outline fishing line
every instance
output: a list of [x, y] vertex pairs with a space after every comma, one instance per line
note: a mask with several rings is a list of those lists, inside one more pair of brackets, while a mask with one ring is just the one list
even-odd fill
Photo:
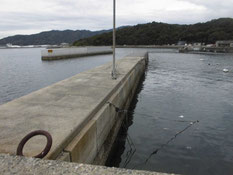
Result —
[[145, 162], [134, 166], [133, 169], [134, 169], [140, 165], [146, 164], [150, 159], [152, 156], [156, 154], [171, 142], [179, 135], [186, 131], [187, 130], [195, 124], [200, 122], [198, 120], [193, 122], [192, 122], [182, 130], [178, 132], [170, 139], [165, 143], [158, 148], [150, 154], [146, 160], [145, 161]]
[[[181, 122], [189, 122], [189, 125], [187, 126], [182, 130], [178, 132], [171, 138], [166, 142], [163, 144], [149, 155], [147, 159], [146, 159], [144, 163], [140, 163], [140, 164], [134, 166], [133, 169], [134, 169], [140, 165], [146, 164], [150, 159], [152, 156], [156, 154], [171, 142], [175, 139], [176, 139], [176, 137], [184, 132], [194, 125], [195, 124], [200, 122], [198, 120], [194, 121], [182, 120], [172, 120], [167, 118], [157, 117], [157, 119], [168, 120], [168, 121]], [[154, 116], [140, 113], [135, 113], [134, 111], [130, 111], [125, 109], [121, 109], [114, 104], [110, 103], [112, 102], [106, 102], [110, 105], [114, 107], [116, 112], [119, 113], [123, 112], [127, 114], [128, 113], [136, 114], [141, 115], [147, 116], [149, 117], [153, 117], [154, 119]], [[132, 149], [131, 145], [128, 139], [129, 146], [130, 144], [130, 151], [132, 154], [129, 157], [127, 156], [124, 166], [125, 167], [129, 164], [133, 156], [136, 151], [136, 148], [131, 137], [130, 137], [127, 132], [127, 136], [129, 137], [130, 141], [133, 145], [135, 149], [132, 153], [131, 151], [132, 151], [131, 148]], [[123, 121], [123, 128], [124, 126], [127, 131], [127, 128]], [[128, 154], [127, 152], [126, 156]]]
[[163, 120], [177, 122], [186, 123], [184, 122], [189, 123], [194, 122], [196, 121], [186, 120], [175, 120], [167, 118], [161, 117], [157, 117], [150, 115], [141, 113], [128, 110], [124, 109], [121, 109], [114, 104], [110, 103], [112, 102], [107, 102], [108, 104], [113, 106], [114, 107], [116, 112], [119, 113], [124, 113], [122, 112], [126, 113], [137, 114], [143, 116], [151, 117], [151, 118]]

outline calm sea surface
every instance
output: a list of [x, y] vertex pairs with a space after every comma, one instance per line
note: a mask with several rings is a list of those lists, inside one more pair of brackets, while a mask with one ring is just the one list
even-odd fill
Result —
[[[150, 49], [149, 61], [147, 70], [141, 85], [128, 113], [128, 120], [125, 121], [116, 143], [114, 153], [108, 163], [109, 166], [124, 167], [133, 169], [150, 170], [162, 172], [183, 174], [186, 175], [196, 175], [200, 174], [207, 175], [229, 175], [233, 174], [233, 55], [225, 54], [212, 55], [190, 54], [179, 54], [172, 50], [168, 50]], [[0, 104], [2, 104], [41, 88], [112, 60], [112, 55], [97, 56], [74, 59], [45, 62], [41, 61], [40, 54], [40, 49], [0, 49]], [[117, 58], [121, 58], [130, 53], [139, 51], [143, 49], [117, 49]], [[225, 74], [222, 70], [227, 67], [231, 72]], [[198, 119], [199, 123], [195, 123]]]
[[[233, 55], [222, 54], [218, 55], [185, 54], [173, 53], [151, 53], [147, 71], [142, 85], [138, 90], [138, 94], [135, 98], [131, 108], [132, 113], [128, 113], [128, 121], [126, 121], [118, 137], [114, 153], [108, 163], [108, 166], [112, 166], [144, 170], [151, 170], [160, 172], [173, 173], [188, 175], [229, 175], [233, 174]], [[222, 70], [227, 67], [230, 72], [225, 74]], [[195, 123], [198, 119], [199, 123]]]
[[[95, 67], [108, 62], [112, 61], [112, 55], [106, 55], [87, 57], [72, 59], [52, 61], [49, 62], [41, 60], [41, 49], [0, 49], [0, 104], [2, 104], [12, 100], [30, 93], [31, 92], [42, 88], [62, 80], [70, 77], [84, 71]], [[121, 58], [126, 55], [133, 51], [129, 50], [125, 50], [119, 49], [117, 53], [116, 57]]]

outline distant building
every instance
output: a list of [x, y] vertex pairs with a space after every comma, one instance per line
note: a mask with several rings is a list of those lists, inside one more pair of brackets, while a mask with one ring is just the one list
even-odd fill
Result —
[[215, 47], [217, 45], [213, 44], [207, 44], [206, 47], [210, 48], [211, 47]]
[[20, 48], [20, 46], [16, 45], [11, 45], [13, 44], [9, 43], [5, 45], [7, 46], [5, 47], [10, 48]]
[[217, 41], [216, 43], [216, 47], [233, 47], [233, 40], [227, 40], [223, 41]]
[[61, 43], [60, 46], [63, 47], [69, 47], [69, 43]]
[[185, 41], [178, 41], [177, 45], [182, 46], [183, 44], [183, 46], [187, 44], [187, 42]]
[[193, 43], [193, 46], [202, 46], [202, 43]]
[[192, 47], [192, 48], [194, 51], [198, 51], [202, 50], [202, 43], [194, 43]]

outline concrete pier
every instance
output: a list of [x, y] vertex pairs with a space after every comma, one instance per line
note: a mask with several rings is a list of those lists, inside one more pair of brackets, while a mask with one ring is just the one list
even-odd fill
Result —
[[62, 59], [75, 58], [80, 57], [97, 55], [112, 54], [113, 52], [112, 48], [108, 46], [102, 46], [96, 47], [92, 46], [94, 47], [80, 47], [62, 48], [54, 48], [46, 49], [41, 51], [41, 59], [45, 61], [49, 61]]
[[[44, 130], [49, 132], [53, 139], [52, 147], [45, 159], [63, 160], [72, 162], [104, 164], [122, 120], [124, 117], [115, 112], [115, 108], [106, 102], [110, 102], [121, 108], [127, 108], [133, 96], [138, 83], [145, 70], [147, 59], [147, 53], [131, 55], [116, 62], [117, 70], [117, 79], [113, 80], [111, 76], [112, 65], [109, 63], [88, 71], [84, 72], [62, 81], [0, 106], [0, 153], [15, 155], [18, 144], [23, 137], [34, 130]], [[41, 152], [46, 144], [44, 137], [37, 136], [29, 141], [24, 150], [24, 155], [31, 157]]]

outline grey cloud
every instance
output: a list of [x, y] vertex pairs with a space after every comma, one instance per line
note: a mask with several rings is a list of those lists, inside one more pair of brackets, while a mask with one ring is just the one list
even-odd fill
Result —
[[[233, 14], [232, 8], [233, 6], [233, 0], [178, 0], [184, 2], [189, 2], [193, 4], [202, 6], [211, 11], [214, 11], [215, 13], [228, 12], [231, 17]], [[217, 14], [220, 15], [222, 14]]]
[[[0, 38], [13, 33], [17, 34], [17, 32], [26, 33], [34, 31], [41, 31], [51, 29], [59, 29], [57, 30], [71, 29], [75, 30], [80, 29], [98, 30], [103, 29], [110, 29], [112, 26], [112, 0], [104, 0], [100, 1], [94, 0], [50, 0], [49, 3], [50, 7], [44, 10], [39, 7], [35, 10], [15, 11], [9, 8], [9, 10], [0, 11]], [[233, 17], [233, 12], [230, 7], [233, 7], [233, 0], [178, 0], [181, 2], [187, 2], [205, 8], [205, 10], [194, 10], [190, 11], [185, 9], [176, 11], [176, 10], [157, 9], [153, 11], [153, 6], [149, 6], [146, 4], [155, 4], [155, 8], [160, 2], [155, 0], [118, 0], [117, 22], [117, 26], [126, 25], [134, 25], [140, 23], [145, 23], [155, 21], [161, 22], [187, 24], [199, 22], [204, 22], [214, 18], [225, 17]], [[143, 1], [143, 7], [133, 6], [137, 3], [141, 5]], [[45, 0], [37, 0], [43, 2], [48, 2]], [[135, 9], [131, 7], [137, 7]]]

